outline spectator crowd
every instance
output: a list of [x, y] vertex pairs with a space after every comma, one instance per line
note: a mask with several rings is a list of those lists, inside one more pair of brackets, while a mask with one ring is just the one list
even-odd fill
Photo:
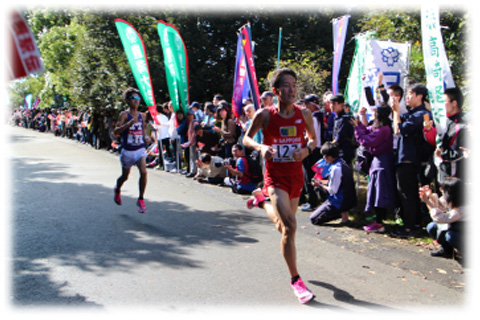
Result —
[[[445, 90], [447, 121], [443, 136], [439, 139], [429, 106], [428, 91], [424, 84], [414, 84], [405, 91], [395, 84], [385, 89], [380, 75], [375, 99], [370, 88], [365, 90], [369, 106], [354, 114], [342, 95], [326, 92], [320, 97], [316, 94], [307, 95], [297, 103], [312, 112], [318, 145], [303, 162], [305, 182], [300, 202], [302, 211], [310, 213], [310, 222], [315, 225], [322, 225], [338, 219], [343, 224], [352, 223], [348, 213], [361, 205], [357, 183], [361, 178], [368, 184], [365, 196], [365, 207], [360, 208], [364, 231], [371, 233], [389, 233], [392, 237], [409, 238], [427, 232], [441, 248], [431, 256], [462, 257], [465, 251], [465, 239], [466, 201], [464, 191], [469, 150], [467, 144], [469, 132], [463, 109], [463, 95], [458, 88]], [[260, 154], [243, 146], [242, 139], [254, 116], [255, 108], [251, 101], [244, 101], [244, 114], [238, 118], [234, 116], [230, 105], [219, 93], [210, 101], [204, 103], [192, 102], [186, 114], [182, 111], [174, 112], [171, 102], [157, 105], [157, 121], [147, 112], [147, 168], [181, 174], [197, 182], [227, 186], [235, 193], [248, 195], [261, 186], [264, 162]], [[11, 125], [46, 132], [114, 153], [120, 153], [120, 141], [113, 133], [119, 110], [108, 107], [101, 110], [58, 109], [54, 108], [27, 110], [21, 108], [13, 109], [10, 120]], [[262, 108], [275, 106], [275, 95], [267, 90], [261, 96]], [[254, 137], [256, 142], [263, 142], [261, 129]]]

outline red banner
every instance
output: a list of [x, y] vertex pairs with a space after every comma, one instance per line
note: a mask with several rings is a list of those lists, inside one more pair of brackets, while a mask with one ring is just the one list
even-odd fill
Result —
[[242, 39], [244, 54], [247, 70], [247, 74], [249, 81], [251, 92], [252, 99], [256, 109], [259, 110], [261, 102], [260, 101], [260, 97], [257, 80], [255, 69], [251, 40], [249, 28], [249, 24], [240, 29], [241, 35], [242, 35]]
[[35, 74], [44, 72], [44, 68], [41, 59], [40, 53], [33, 35], [25, 19], [16, 11], [12, 9], [10, 16], [9, 26], [10, 54], [8, 66], [10, 80], [25, 77], [30, 74]]

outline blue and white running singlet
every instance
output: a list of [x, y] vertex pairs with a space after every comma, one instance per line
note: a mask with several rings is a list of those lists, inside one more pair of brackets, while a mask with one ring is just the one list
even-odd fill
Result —
[[[123, 132], [121, 142], [122, 146], [125, 150], [129, 150], [131, 151], [140, 149], [145, 147], [145, 144], [143, 134], [143, 120], [142, 116], [138, 113], [138, 122], [133, 125]], [[134, 118], [128, 111], [127, 111], [127, 122]]]

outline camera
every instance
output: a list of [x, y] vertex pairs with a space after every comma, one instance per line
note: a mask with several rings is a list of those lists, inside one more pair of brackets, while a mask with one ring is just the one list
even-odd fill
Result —
[[357, 117], [355, 115], [351, 114], [346, 114], [341, 117], [344, 118], [348, 120], [350, 119], [357, 120]]
[[358, 115], [348, 114], [346, 114], [341, 117], [344, 119], [346, 120], [344, 121], [351, 122], [351, 120], [355, 120], [359, 121], [360, 119]]
[[233, 167], [235, 167], [236, 163], [236, 160], [232, 158], [227, 158], [223, 160], [223, 164], [226, 166], [229, 165]]

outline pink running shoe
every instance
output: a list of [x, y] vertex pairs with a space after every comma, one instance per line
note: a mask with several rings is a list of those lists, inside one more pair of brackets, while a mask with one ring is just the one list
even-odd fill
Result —
[[250, 198], [247, 202], [246, 204], [248, 209], [253, 209], [253, 207], [259, 207], [259, 204], [265, 201], [265, 198], [262, 192], [259, 193], [254, 191], [252, 194], [253, 194], [253, 198]]
[[115, 185], [114, 190], [114, 202], [118, 205], [122, 205], [122, 199], [120, 193], [121, 192], [117, 192], [117, 188]]
[[364, 230], [370, 233], [384, 233], [385, 231], [385, 230], [384, 226], [375, 222], [372, 222], [370, 225], [366, 226], [363, 227]]
[[293, 290], [299, 301], [299, 302], [303, 304], [308, 302], [315, 298], [315, 296], [305, 285], [301, 278], [300, 278], [293, 284], [291, 284]]
[[139, 206], [138, 212], [141, 213], [145, 213], [147, 212], [147, 208], [146, 207], [143, 199], [138, 199], [136, 204], [137, 204], [138, 208]]

